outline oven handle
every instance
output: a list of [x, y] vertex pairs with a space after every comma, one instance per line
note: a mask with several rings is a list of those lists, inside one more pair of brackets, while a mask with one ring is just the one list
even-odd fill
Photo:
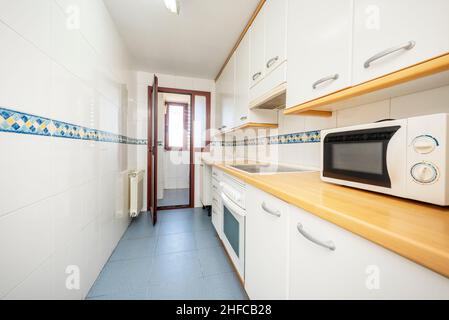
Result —
[[238, 215], [242, 217], [245, 217], [246, 215], [246, 210], [245, 210], [241, 208], [232, 201], [227, 195], [222, 192], [221, 195], [224, 205], [225, 205], [233, 212], [231, 213], [235, 213]]

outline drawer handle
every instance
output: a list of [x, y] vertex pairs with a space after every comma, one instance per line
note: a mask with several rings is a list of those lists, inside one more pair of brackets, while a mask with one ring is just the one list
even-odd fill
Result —
[[255, 73], [252, 77], [253, 81], [257, 80], [262, 74], [261, 72], [259, 72]]
[[276, 210], [272, 210], [268, 208], [265, 202], [263, 202], [261, 206], [264, 211], [272, 215], [277, 217], [281, 217], [281, 213], [280, 212]]
[[308, 240], [316, 244], [332, 251], [334, 251], [337, 249], [336, 248], [335, 244], [331, 241], [322, 241], [317, 239], [305, 231], [301, 223], [298, 223], [297, 228], [300, 234]]
[[414, 48], [416, 44], [415, 41], [410, 41], [405, 44], [390, 48], [377, 54], [370, 58], [365, 62], [364, 66], [366, 69], [370, 67], [372, 62], [373, 62], [382, 58], [386, 56], [402, 50], [410, 50]]
[[338, 79], [339, 79], [339, 74], [335, 74], [321, 79], [315, 82], [312, 87], [313, 87], [314, 90], [318, 88], [317, 87], [323, 83], [330, 81], [334, 81]]
[[244, 121], [248, 119], [248, 117], [247, 116], [243, 116], [239, 118], [241, 119], [239, 120]]
[[266, 65], [267, 69], [271, 68], [279, 59], [279, 56], [275, 56], [277, 57], [271, 58], [271, 59], [267, 61]]

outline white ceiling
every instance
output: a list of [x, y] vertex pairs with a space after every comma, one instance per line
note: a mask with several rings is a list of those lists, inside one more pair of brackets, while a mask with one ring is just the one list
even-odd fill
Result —
[[181, 0], [181, 12], [180, 16], [170, 13], [165, 7], [163, 0], [104, 0], [115, 23], [134, 59], [135, 67], [142, 71], [156, 72], [177, 75], [214, 79], [238, 38], [257, 6], [259, 0]]

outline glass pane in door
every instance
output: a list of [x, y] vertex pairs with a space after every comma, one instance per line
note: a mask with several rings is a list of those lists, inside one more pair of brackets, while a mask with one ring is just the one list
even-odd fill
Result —
[[224, 233], [227, 239], [237, 256], [238, 258], [240, 254], [239, 250], [239, 246], [240, 238], [239, 240], [240, 232], [240, 226], [239, 222], [233, 215], [225, 205], [224, 208], [224, 223], [223, 227]]

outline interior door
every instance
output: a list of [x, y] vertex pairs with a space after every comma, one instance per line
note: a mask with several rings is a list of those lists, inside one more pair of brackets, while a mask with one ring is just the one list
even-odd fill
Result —
[[148, 139], [148, 190], [147, 194], [148, 198], [148, 210], [150, 211], [153, 224], [157, 224], [157, 168], [158, 146], [158, 79], [155, 75], [152, 90], [150, 90], [149, 105]]

